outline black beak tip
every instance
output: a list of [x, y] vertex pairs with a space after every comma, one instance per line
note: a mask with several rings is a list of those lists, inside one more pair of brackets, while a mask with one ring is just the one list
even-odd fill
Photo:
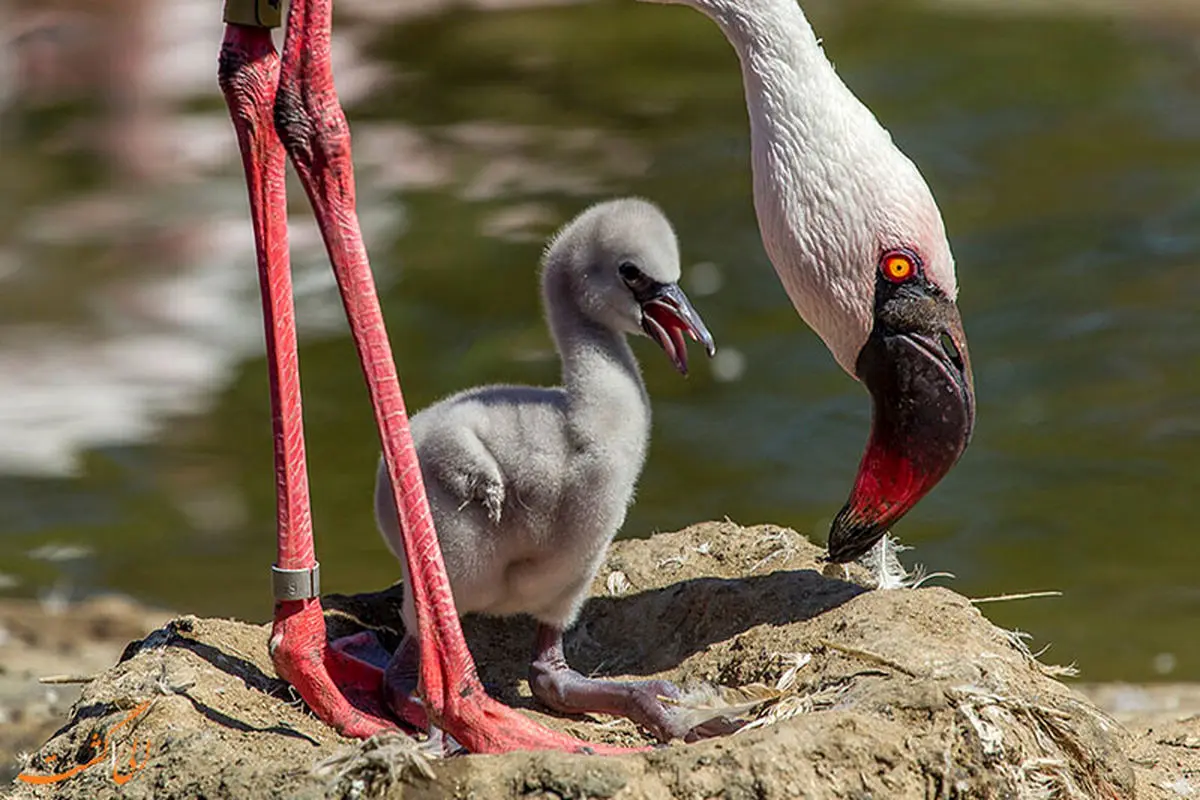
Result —
[[828, 554], [827, 559], [831, 563], [845, 564], [859, 559], [871, 550], [886, 532], [886, 528], [878, 524], [851, 520], [849, 507], [845, 507], [837, 516], [831, 526], [827, 547]]
[[882, 531], [877, 535], [870, 535], [863, 538], [860, 543], [832, 544], [829, 547], [827, 560], [832, 563], [844, 564], [856, 561], [868, 553], [883, 535]]

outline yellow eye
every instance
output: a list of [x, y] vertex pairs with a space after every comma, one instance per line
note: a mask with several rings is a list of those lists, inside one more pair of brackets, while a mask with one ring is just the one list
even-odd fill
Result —
[[912, 254], [901, 250], [893, 250], [885, 254], [881, 260], [881, 270], [886, 278], [897, 283], [906, 281], [912, 277], [916, 271], [916, 259]]

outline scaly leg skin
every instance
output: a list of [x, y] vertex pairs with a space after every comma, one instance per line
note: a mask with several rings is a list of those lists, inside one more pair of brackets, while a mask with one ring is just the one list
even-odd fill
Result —
[[689, 741], [732, 733], [741, 724], [721, 717], [689, 729], [676, 711], [658, 698], [679, 699], [681, 690], [669, 681], [655, 680], [627, 682], [590, 679], [572, 669], [566, 661], [563, 648], [563, 630], [543, 623], [537, 630], [534, 658], [531, 665], [529, 681], [533, 695], [550, 708], [563, 713], [603, 713], [628, 718], [664, 742], [674, 739]]
[[[219, 81], [236, 131], [247, 180], [263, 306], [272, 413], [277, 494], [277, 565], [284, 569], [309, 569], [316, 564], [312, 533], [304, 447], [295, 324], [287, 241], [284, 150], [273, 128], [273, 113], [280, 63], [267, 28], [227, 24], [219, 62]], [[290, 682], [319, 717], [345, 735], [363, 737], [393, 727], [377, 703], [383, 673], [327, 650], [324, 620], [318, 597], [276, 603], [271, 643], [272, 658], [280, 675]], [[359, 706], [349, 703], [346, 694], [354, 696]]]
[[547, 729], [486, 695], [463, 637], [424, 490], [401, 391], [356, 213], [349, 129], [334, 89], [330, 60], [332, 0], [293, 0], [290, 8], [275, 109], [275, 127], [309, 197], [331, 261], [367, 383], [403, 533], [416, 610], [420, 666], [420, 687], [430, 724], [439, 726], [473, 753], [496, 753], [522, 749], [549, 749], [579, 752], [629, 752], [587, 743]]

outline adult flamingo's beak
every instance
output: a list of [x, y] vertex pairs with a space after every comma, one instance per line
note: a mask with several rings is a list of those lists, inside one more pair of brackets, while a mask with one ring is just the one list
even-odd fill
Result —
[[876, 325], [858, 357], [855, 371], [871, 393], [873, 406], [871, 434], [849, 500], [834, 519], [828, 542], [829, 560], [843, 564], [861, 557], [954, 467], [969, 443], [975, 420], [975, 396], [966, 339], [956, 303], [925, 287], [913, 286], [898, 290], [889, 288], [887, 297], [877, 302]]

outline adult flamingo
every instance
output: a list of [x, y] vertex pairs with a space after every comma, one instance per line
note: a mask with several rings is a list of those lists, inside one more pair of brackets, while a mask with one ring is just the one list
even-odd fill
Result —
[[765, 249], [796, 310], [822, 339], [845, 371], [865, 384], [872, 397], [873, 416], [871, 432], [850, 497], [832, 524], [828, 544], [830, 560], [843, 563], [862, 556], [945, 475], [966, 449], [974, 426], [975, 396], [966, 339], [956, 301], [958, 289], [953, 258], [939, 211], [925, 179], [870, 112], [840, 79], [796, 0], [647, 0], [691, 6], [716, 22], [739, 56], [750, 123], [754, 204]]
[[276, 603], [269, 650], [279, 675], [291, 683], [320, 719], [347, 736], [364, 737], [396, 726], [380, 705], [383, 671], [328, 643], [319, 593], [319, 566], [315, 557], [306, 469], [296, 335], [287, 239], [285, 157], [291, 160], [308, 195], [333, 268], [369, 391], [400, 522], [417, 621], [422, 703], [412, 701], [397, 712], [412, 727], [438, 726], [471, 752], [491, 753], [522, 749], [617, 752], [550, 731], [487, 696], [480, 681], [458, 621], [408, 425], [408, 419], [356, 213], [349, 129], [333, 85], [330, 57], [332, 0], [291, 0], [282, 55], [276, 53], [269, 30], [280, 22], [280, 0], [227, 0], [225, 33], [219, 60], [219, 79], [236, 131], [246, 175], [263, 306], [272, 411], [277, 498], [277, 561], [272, 570]]

